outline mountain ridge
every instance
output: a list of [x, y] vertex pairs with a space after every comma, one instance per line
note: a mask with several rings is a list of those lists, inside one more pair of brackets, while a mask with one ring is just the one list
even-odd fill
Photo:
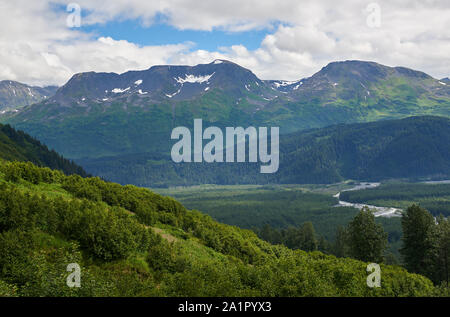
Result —
[[47, 86], [43, 87], [31, 86], [16, 81], [8, 80], [2, 80], [0, 83], [0, 111], [12, 110], [16, 110], [22, 107], [35, 103], [39, 102], [44, 99], [49, 98], [55, 93], [58, 87], [56, 86]]
[[[67, 83], [58, 90], [54, 97], [50, 99], [48, 103], [53, 101], [64, 102], [64, 98], [69, 97], [86, 99], [90, 98], [105, 101], [114, 98], [119, 98], [132, 93], [158, 100], [171, 99], [178, 100], [187, 99], [219, 86], [227, 91], [233, 80], [238, 79], [234, 84], [239, 83], [243, 88], [251, 83], [263, 84], [251, 71], [231, 62], [223, 60], [216, 60], [209, 64], [201, 64], [194, 66], [170, 65], [161, 65], [153, 66], [146, 70], [138, 71], [129, 71], [122, 73], [88, 72], [75, 74]], [[194, 84], [200, 84], [196, 88]]]

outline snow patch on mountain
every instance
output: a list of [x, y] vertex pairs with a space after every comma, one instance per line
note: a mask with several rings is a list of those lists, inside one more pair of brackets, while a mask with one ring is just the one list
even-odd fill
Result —
[[200, 83], [208, 82], [212, 76], [214, 76], [215, 73], [212, 74], [203, 76], [197, 76], [189, 74], [187, 74], [186, 73], [185, 78], [180, 77], [176, 78], [174, 78], [176, 82], [181, 83], [179, 84], [190, 83]]
[[124, 89], [116, 88], [113, 89], [112, 92], [117, 94], [119, 93], [123, 93], [131, 89], [129, 88], [131, 87], [128, 87]]
[[181, 92], [181, 87], [178, 91], [173, 94], [165, 94], [168, 98], [172, 98]]
[[136, 81], [133, 83], [137, 86], [141, 85], [143, 82], [144, 81], [140, 79]]
[[303, 85], [303, 82], [301, 82], [292, 89], [294, 90], [298, 90], [301, 85]]
[[276, 88], [284, 87], [293, 85], [299, 82], [300, 81], [278, 81], [273, 83], [274, 84]]

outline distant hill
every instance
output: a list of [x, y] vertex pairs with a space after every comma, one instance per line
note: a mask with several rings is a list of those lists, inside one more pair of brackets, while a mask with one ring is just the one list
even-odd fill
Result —
[[385, 120], [371, 123], [343, 124], [284, 135], [280, 139], [280, 168], [276, 174], [259, 174], [259, 163], [235, 164], [218, 163], [212, 164], [172, 163], [169, 155], [153, 154], [145, 153], [93, 159], [83, 159], [78, 162], [92, 173], [120, 183], [131, 183], [143, 186], [163, 186], [172, 185], [217, 184], [312, 183], [333, 183], [348, 179], [372, 181], [393, 178], [403, 178], [407, 179], [428, 178], [442, 179], [450, 177], [450, 119], [440, 117], [424, 116], [395, 120]]
[[16, 110], [24, 106], [39, 102], [44, 99], [49, 98], [54, 95], [58, 87], [54, 86], [40, 87], [31, 86], [14, 81], [4, 80], [0, 82], [0, 111], [11, 110]]
[[66, 174], [78, 174], [82, 176], [87, 176], [86, 172], [82, 168], [71, 161], [64, 158], [53, 150], [51, 151], [44, 145], [32, 137], [21, 131], [17, 131], [8, 125], [0, 125], [0, 159], [11, 161], [28, 161], [40, 166], [61, 170]]
[[386, 120], [369, 123], [331, 126], [331, 127], [293, 134], [283, 138], [280, 166], [280, 172], [277, 178], [281, 183], [314, 183], [339, 181], [345, 179], [372, 180], [379, 180], [391, 178], [423, 178], [427, 177], [442, 178], [450, 178], [450, 119], [439, 117], [426, 116], [422, 117], [412, 117], [400, 120]]

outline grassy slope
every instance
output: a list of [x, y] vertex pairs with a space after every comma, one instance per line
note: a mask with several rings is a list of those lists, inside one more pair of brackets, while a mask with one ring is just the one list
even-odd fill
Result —
[[[15, 222], [8, 222], [16, 216], [7, 213], [9, 209], [0, 208], [0, 247], [8, 262], [0, 261], [0, 294], [64, 296], [80, 295], [89, 296], [112, 296], [116, 295], [143, 296], [238, 296], [243, 295], [266, 296], [420, 296], [432, 294], [433, 288], [430, 282], [423, 277], [407, 273], [403, 268], [382, 265], [383, 283], [381, 289], [369, 289], [366, 285], [366, 263], [349, 259], [339, 259], [316, 252], [293, 251], [280, 246], [272, 246], [258, 239], [253, 233], [233, 227], [216, 223], [208, 217], [195, 212], [188, 211], [173, 201], [145, 190], [105, 183], [97, 179], [84, 179], [56, 174], [46, 183], [33, 184], [23, 179], [12, 182], [5, 180], [6, 173], [13, 165], [2, 163], [0, 177], [0, 206], [9, 206], [8, 201], [25, 204], [20, 215], [25, 215], [29, 212], [45, 212], [39, 217], [31, 236], [34, 246], [25, 257], [37, 266], [30, 272], [21, 270], [19, 258], [29, 236], [16, 230], [25, 230]], [[124, 234], [128, 226], [132, 227], [133, 234], [147, 230], [154, 232], [144, 250], [129, 247], [132, 241], [122, 246], [117, 234], [104, 238], [112, 227], [120, 237], [130, 237]], [[65, 288], [65, 263], [75, 262], [82, 264], [84, 275], [82, 288], [75, 290]], [[10, 196], [28, 193], [36, 196], [29, 201], [31, 205], [26, 207], [26, 195], [19, 202]], [[119, 247], [129, 251], [112, 259], [105, 256]], [[37, 206], [45, 206], [51, 198], [61, 197], [41, 210]], [[74, 227], [68, 225], [78, 218], [82, 220]], [[57, 222], [52, 232], [51, 224], [47, 218]], [[151, 209], [139, 209], [138, 202]], [[122, 209], [129, 201], [131, 210]], [[13, 242], [20, 237], [23, 242], [18, 244]], [[58, 211], [57, 206], [67, 206]], [[129, 213], [134, 208], [138, 214]], [[28, 276], [36, 271], [41, 274]], [[84, 217], [92, 221], [83, 222]], [[42, 169], [33, 171], [38, 174]]]

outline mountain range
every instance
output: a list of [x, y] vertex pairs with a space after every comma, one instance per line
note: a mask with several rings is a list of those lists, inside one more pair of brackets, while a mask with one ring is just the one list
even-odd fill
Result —
[[0, 112], [8, 110], [16, 110], [24, 106], [39, 102], [52, 96], [53, 96], [58, 88], [57, 86], [51, 86], [41, 87], [31, 86], [21, 83], [14, 81], [8, 80], [0, 81]]
[[[445, 79], [438, 80], [422, 72], [402, 67], [389, 67], [372, 62], [356, 61], [332, 62], [310, 77], [295, 81], [261, 80], [249, 70], [229, 61], [217, 60], [211, 63], [194, 66], [155, 66], [143, 71], [130, 71], [122, 74], [89, 72], [75, 75], [51, 97], [13, 112], [2, 114], [0, 120], [25, 131], [66, 156], [79, 162], [89, 169], [100, 171], [96, 166], [103, 165], [101, 175], [113, 175], [120, 172], [115, 168], [120, 165], [126, 171], [133, 170], [136, 177], [125, 181], [137, 184], [149, 184], [145, 180], [141, 182], [142, 175], [147, 175], [145, 171], [136, 169], [135, 161], [143, 161], [147, 164], [165, 165], [172, 145], [170, 135], [173, 128], [179, 126], [192, 128], [193, 118], [202, 118], [205, 126], [210, 125], [221, 127], [234, 126], [279, 126], [282, 135], [339, 124], [360, 123], [427, 115], [450, 117], [450, 86]], [[148, 179], [155, 179], [151, 174]]]
[[[367, 287], [367, 262], [320, 252], [337, 254], [325, 240], [318, 241], [311, 222], [301, 228], [310, 228], [298, 240], [313, 241], [314, 245], [308, 252], [261, 240], [254, 232], [219, 223], [210, 217], [195, 210], [189, 210], [175, 200], [135, 186], [123, 186], [87, 176], [82, 168], [58, 154], [24, 132], [0, 123], [0, 288], [0, 296], [142, 296], [230, 297], [347, 296], [430, 296], [446, 293], [424, 276], [409, 273], [398, 265], [381, 264], [383, 283], [379, 288]], [[233, 80], [233, 71], [207, 75], [183, 73], [194, 69], [154, 69], [165, 74], [158, 80], [144, 79], [156, 88], [153, 99], [135, 99], [150, 93], [139, 88], [145, 81], [129, 75], [136, 87], [112, 88], [113, 96], [95, 99], [119, 83], [121, 75], [113, 75], [118, 81], [106, 87], [110, 74], [81, 74], [92, 79], [73, 78], [73, 82], [59, 89], [54, 96], [34, 105], [4, 113], [3, 118], [37, 131], [49, 139], [71, 142], [63, 145], [67, 153], [71, 146], [82, 154], [83, 142], [98, 147], [98, 153], [113, 152], [116, 139], [131, 153], [111, 156], [109, 167], [104, 157], [77, 159], [94, 171], [94, 160], [102, 168], [111, 168], [105, 172], [96, 169], [99, 175], [114, 171], [110, 178], [129, 177], [125, 182], [138, 183], [138, 176], [149, 185], [186, 182], [304, 182], [335, 181], [351, 177], [421, 176], [450, 174], [450, 119], [433, 116], [336, 125], [292, 132], [287, 127], [281, 137], [281, 168], [279, 174], [262, 176], [251, 165], [176, 165], [167, 160], [168, 152], [162, 145], [170, 143], [161, 138], [154, 148], [162, 151], [132, 154], [133, 147], [140, 142], [157, 142], [165, 130], [164, 106], [169, 105], [171, 124], [188, 123], [193, 116], [203, 112], [213, 117], [216, 113], [206, 107], [197, 109], [202, 98], [212, 98], [214, 107], [222, 107], [221, 120], [208, 122], [257, 124], [265, 122], [232, 104], [231, 100], [256, 100], [258, 94], [286, 100], [300, 94], [308, 94], [309, 89], [302, 92], [301, 85], [321, 86], [324, 79], [319, 76], [317, 85], [305, 79], [304, 84], [278, 81], [260, 81], [250, 72], [233, 65], [243, 81], [237, 86]], [[82, 268], [82, 287], [67, 287], [69, 280], [62, 272], [67, 272], [69, 262]], [[445, 94], [445, 90], [434, 90], [431, 80], [427, 96]], [[165, 93], [171, 83], [177, 89], [175, 94]], [[141, 131], [152, 139], [134, 139]], [[61, 170], [69, 176], [33, 165]], [[114, 127], [108, 127], [109, 121], [121, 128], [110, 134]], [[216, 67], [228, 66], [222, 61], [209, 66]], [[170, 75], [177, 84], [162, 81]], [[208, 96], [210, 89], [219, 100]], [[135, 164], [139, 158], [145, 165]], [[168, 103], [165, 98], [174, 99], [173, 103]], [[180, 107], [185, 118], [178, 113]]]

